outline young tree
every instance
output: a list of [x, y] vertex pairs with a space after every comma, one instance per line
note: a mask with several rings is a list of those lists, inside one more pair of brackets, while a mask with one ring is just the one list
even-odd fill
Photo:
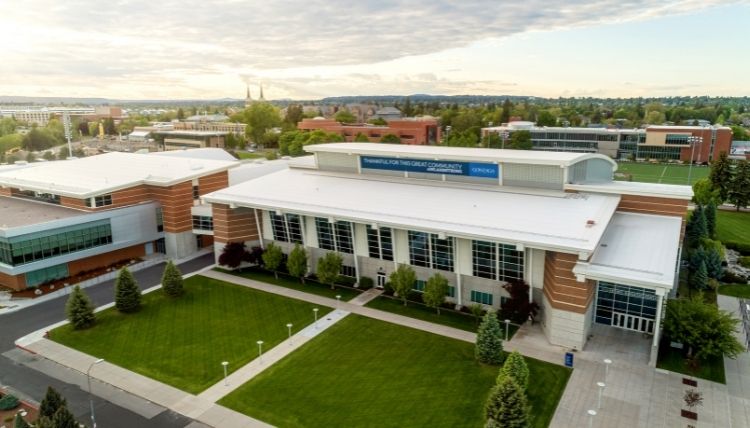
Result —
[[360, 132], [358, 132], [354, 140], [354, 142], [369, 142], [369, 138], [364, 134]]
[[734, 176], [729, 186], [728, 193], [728, 201], [735, 205], [737, 212], [742, 208], [747, 208], [748, 204], [750, 204], [750, 162], [741, 159], [737, 164]]
[[324, 284], [328, 284], [333, 289], [335, 289], [335, 283], [338, 278], [341, 271], [342, 263], [343, 262], [342, 258], [338, 253], [332, 252], [328, 252], [325, 256], [318, 260], [316, 274], [319, 281]]
[[92, 326], [95, 322], [94, 306], [90, 299], [82, 289], [76, 284], [66, 304], [66, 312], [67, 318], [74, 328], [75, 329], [84, 329]]
[[716, 305], [705, 303], [701, 292], [689, 299], [674, 299], [668, 300], [663, 326], [665, 334], [670, 340], [683, 343], [687, 349], [687, 355], [689, 359], [704, 360], [714, 357], [723, 357], [736, 358], [744, 349], [741, 343], [736, 339], [735, 334], [739, 321], [733, 317], [731, 313], [720, 310]]
[[712, 183], [709, 178], [703, 178], [696, 181], [693, 185], [693, 191], [694, 195], [693, 200], [696, 204], [706, 206], [712, 202], [716, 204], [721, 202], [718, 189], [714, 188]]
[[238, 242], [230, 242], [224, 246], [218, 260], [219, 264], [233, 269], [239, 267], [243, 261], [248, 261], [248, 254], [244, 243]]
[[705, 206], [704, 215], [706, 222], [708, 238], [714, 239], [716, 234], [716, 224], [717, 208], [715, 203], [713, 200], [709, 200], [709, 202]]
[[280, 247], [271, 242], [266, 248], [263, 254], [262, 258], [266, 269], [273, 271], [275, 278], [278, 279], [278, 271], [281, 267], [283, 262], [283, 253]]
[[290, 253], [287, 262], [287, 268], [290, 275], [298, 277], [304, 285], [304, 276], [306, 275], [308, 268], [308, 263], [307, 254], [304, 248], [297, 243], [294, 248]]
[[52, 416], [56, 413], [58, 409], [67, 405], [65, 398], [60, 395], [55, 389], [50, 386], [48, 386], [45, 396], [40, 404], [39, 412], [39, 416], [42, 417], [52, 418]]
[[389, 275], [391, 286], [395, 292], [402, 300], [405, 307], [407, 304], [408, 293], [412, 290], [417, 279], [415, 271], [409, 266], [405, 264], [399, 264], [398, 268]]
[[689, 246], [693, 249], [699, 245], [701, 239], [707, 237], [708, 233], [705, 216], [702, 208], [699, 204], [691, 215], [687, 225], [687, 234]]
[[162, 289], [169, 297], [180, 297], [184, 292], [183, 281], [183, 277], [180, 271], [171, 259], [169, 260], [165, 267], [162, 278]]
[[729, 193], [729, 187], [732, 180], [732, 166], [730, 161], [726, 152], [722, 152], [719, 157], [712, 162], [709, 178], [713, 188], [718, 190], [719, 196], [719, 203], [727, 200]]
[[529, 374], [529, 370], [524, 358], [519, 352], [515, 351], [508, 355], [500, 371], [497, 383], [500, 383], [500, 377], [504, 376], [508, 376], [514, 379], [524, 392], [528, 388]]
[[401, 142], [401, 138], [395, 134], [389, 133], [390, 134], [383, 135], [380, 140], [381, 143], [400, 144]]
[[530, 287], [522, 280], [514, 280], [502, 286], [509, 293], [510, 297], [501, 305], [502, 313], [513, 322], [517, 324], [522, 324], [527, 321], [531, 316], [532, 320], [537, 314], [539, 307], [537, 303], [529, 300]]
[[498, 365], [503, 362], [503, 349], [501, 331], [495, 311], [488, 311], [485, 315], [477, 333], [477, 340], [475, 348], [475, 356], [478, 361], [485, 364]]
[[448, 280], [443, 276], [437, 273], [428, 279], [424, 289], [423, 298], [424, 302], [428, 307], [435, 308], [439, 316], [440, 313], [440, 306], [443, 304], [448, 293]]
[[30, 428], [30, 426], [23, 418], [19, 411], [16, 415], [14, 421], [13, 428]]
[[130, 271], [125, 267], [120, 270], [120, 271], [115, 282], [115, 306], [120, 313], [130, 313], [138, 311], [141, 305], [141, 291], [135, 279]]
[[705, 290], [708, 286], [708, 277], [706, 265], [705, 260], [701, 260], [697, 268], [690, 277], [690, 284], [693, 289], [700, 290]]
[[264, 143], [263, 138], [267, 131], [281, 124], [281, 118], [277, 109], [271, 104], [263, 102], [257, 102], [252, 104], [249, 108], [244, 111], [243, 116], [243, 121], [249, 125], [246, 128], [246, 135], [251, 139], [253, 143], [260, 144]]
[[493, 387], [485, 405], [485, 414], [487, 419], [485, 427], [490, 428], [524, 428], [528, 427], [530, 422], [528, 401], [523, 390], [512, 377], [505, 376], [501, 376], [497, 384]]
[[[63, 406], [57, 410], [51, 419], [51, 425], [49, 425], [49, 428], [79, 428], [79, 423], [75, 419], [74, 415], [68, 410], [67, 406]], [[42, 425], [40, 423], [40, 428], [47, 428]]]
[[334, 118], [337, 122], [351, 124], [351, 123], [355, 123], [357, 120], [355, 116], [347, 109], [340, 109], [334, 116]]
[[516, 131], [511, 134], [509, 144], [506, 144], [506, 149], [511, 148], [511, 149], [526, 150], [530, 150], [532, 147], [531, 135], [530, 131], [524, 130], [519, 130], [521, 131]]
[[707, 276], [710, 278], [717, 279], [717, 280], [721, 278], [723, 274], [722, 259], [720, 254], [716, 248], [711, 248], [706, 251], [705, 263]]

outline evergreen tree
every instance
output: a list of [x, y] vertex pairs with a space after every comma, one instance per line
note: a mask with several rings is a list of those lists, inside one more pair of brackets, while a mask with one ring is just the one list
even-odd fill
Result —
[[80, 287], [76, 284], [66, 304], [66, 312], [67, 318], [74, 328], [75, 329], [84, 329], [92, 326], [95, 322], [94, 306], [90, 299]]
[[287, 268], [290, 275], [298, 277], [304, 285], [304, 276], [306, 275], [308, 268], [308, 263], [307, 254], [304, 248], [296, 243], [294, 249], [290, 253], [287, 262]]
[[716, 248], [711, 248], [706, 251], [706, 256], [704, 261], [706, 266], [707, 274], [709, 278], [717, 279], [717, 280], [721, 278], [723, 273], [722, 260], [721, 256]]
[[502, 428], [528, 428], [530, 421], [528, 400], [523, 390], [512, 377], [506, 376], [502, 376], [498, 379], [498, 383], [493, 387], [485, 405], [485, 414], [487, 419], [485, 427]]
[[278, 279], [278, 270], [280, 269], [283, 262], [283, 253], [280, 247], [271, 242], [266, 248], [262, 255], [262, 259], [266, 269], [273, 271], [275, 278]]
[[689, 259], [689, 263], [690, 271], [692, 272], [697, 271], [701, 263], [705, 263], [707, 255], [705, 250], [703, 246], [699, 246], [690, 253]]
[[46, 392], [45, 396], [40, 404], [39, 412], [39, 416], [42, 417], [52, 418], [59, 408], [67, 406], [66, 400], [53, 388], [49, 386]]
[[738, 162], [734, 175], [729, 187], [728, 194], [728, 200], [734, 205], [738, 211], [742, 208], [746, 208], [750, 203], [750, 162], [743, 160]]
[[319, 281], [324, 284], [328, 284], [333, 290], [335, 287], [335, 283], [338, 278], [341, 271], [342, 263], [343, 262], [342, 258], [338, 253], [332, 252], [328, 252], [323, 258], [319, 259], [316, 272]]
[[65, 405], [56, 411], [52, 418], [53, 428], [79, 428], [79, 425], [72, 413], [68, 409]]
[[180, 297], [184, 292], [183, 281], [183, 277], [180, 271], [174, 263], [170, 259], [165, 266], [162, 278], [162, 289], [169, 297]]
[[714, 188], [719, 190], [719, 197], [721, 202], [726, 201], [729, 194], [729, 187], [732, 181], [732, 166], [730, 161], [726, 152], [722, 152], [719, 157], [712, 162], [709, 178]]
[[689, 245], [690, 247], [694, 248], [698, 246], [701, 239], [708, 236], [706, 221], [703, 209], [698, 205], [690, 217], [687, 233]]
[[408, 293], [412, 290], [417, 279], [415, 271], [410, 266], [403, 264], [399, 264], [398, 268], [389, 275], [391, 286], [395, 292], [402, 300], [405, 307], [407, 304]]
[[715, 202], [712, 200], [710, 200], [703, 211], [706, 223], [708, 236], [712, 239], [716, 238], [715, 237], [716, 231], [716, 224], [717, 208]]
[[708, 286], [708, 277], [706, 265], [705, 261], [701, 261], [697, 269], [690, 277], [690, 283], [692, 287], [697, 290], [705, 290]]
[[141, 291], [135, 279], [130, 271], [125, 267], [121, 269], [115, 282], [115, 306], [120, 313], [131, 313], [140, 309], [141, 303]]
[[528, 387], [529, 375], [529, 370], [524, 358], [519, 352], [515, 351], [508, 355], [500, 371], [497, 382], [500, 383], [502, 376], [508, 376], [513, 378], [521, 389], [525, 391]]
[[488, 311], [479, 327], [477, 335], [477, 340], [475, 350], [475, 356], [478, 361], [485, 364], [498, 365], [503, 362], [503, 350], [501, 330], [495, 311]]
[[15, 417], [14, 422], [13, 428], [30, 428], [30, 426], [23, 418], [20, 413], [17, 413]]

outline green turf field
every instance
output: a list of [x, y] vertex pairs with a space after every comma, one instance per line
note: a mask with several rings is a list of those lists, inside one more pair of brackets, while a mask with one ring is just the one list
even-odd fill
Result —
[[717, 210], [716, 238], [723, 242], [735, 242], [750, 245], [750, 212]]
[[223, 375], [221, 361], [229, 361], [229, 370], [234, 371], [258, 356], [256, 340], [264, 340], [264, 349], [268, 350], [288, 337], [286, 323], [293, 323], [295, 332], [312, 323], [314, 318], [312, 307], [319, 307], [324, 315], [331, 309], [199, 276], [194, 276], [185, 280], [186, 294], [179, 298], [168, 298], [159, 290], [143, 296], [143, 308], [137, 313], [124, 315], [111, 308], [97, 314], [97, 324], [90, 329], [77, 331], [67, 324], [50, 332], [50, 339], [88, 354], [192, 393], [197, 393], [220, 381]]
[[[480, 364], [475, 361], [473, 344], [355, 315], [350, 315], [314, 339], [220, 401], [225, 406], [281, 427], [479, 427], [484, 425], [483, 406], [497, 375], [499, 368]], [[533, 420], [529, 427], [548, 427], [570, 375], [570, 369], [526, 357], [530, 372], [528, 392]]]
[[624, 180], [628, 178], [618, 176], [617, 174], [621, 173], [628, 174], [632, 177], [632, 181], [654, 183], [688, 185], [688, 175], [690, 174], [690, 185], [699, 179], [708, 177], [710, 169], [706, 166], [700, 166], [694, 165], [691, 174], [689, 171], [689, 166], [685, 165], [659, 164], [644, 163], [624, 162], [619, 162], [616, 173], [616, 180]]

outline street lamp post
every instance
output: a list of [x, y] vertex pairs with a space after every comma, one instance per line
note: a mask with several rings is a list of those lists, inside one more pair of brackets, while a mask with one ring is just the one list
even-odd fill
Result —
[[290, 346], [292, 343], [292, 331], [291, 331], [293, 324], [291, 323], [287, 323], [286, 326], [288, 330], [288, 338], [290, 342]]
[[608, 359], [604, 359], [603, 361], [605, 365], [605, 375], [604, 382], [606, 383], [608, 379], [608, 373], [609, 367], [612, 362], [612, 360], [607, 358]]
[[488, 122], [487, 139], [487, 146], [485, 147], [490, 148], [491, 146], [491, 133], [492, 135], [491, 129], [494, 123], [491, 121]]
[[691, 185], [691, 175], [694, 158], [694, 154], [695, 146], [701, 144], [703, 140], [702, 136], [692, 136], [692, 135], [688, 137], [688, 141], [691, 146], [691, 152], [689, 168], [687, 185]]
[[223, 367], [224, 376], [224, 380], [225, 386], [228, 386], [228, 375], [227, 368], [229, 363], [227, 361], [223, 361], [221, 364]]
[[588, 410], [587, 413], [589, 415], [588, 426], [590, 428], [594, 427], [593, 426], [593, 420], [597, 413], [595, 410]]
[[510, 319], [506, 319], [504, 320], [505, 326], [505, 341], [508, 341], [509, 331], [509, 329]]
[[339, 308], [340, 304], [340, 300], [342, 296], [341, 295], [337, 295], [335, 296], [337, 300], [337, 308]]
[[261, 340], [259, 340], [255, 343], [257, 343], [259, 352], [259, 360], [262, 364], [262, 346], [264, 342]]
[[87, 380], [90, 406], [92, 425], [93, 428], [96, 428], [97, 426], [95, 418], [95, 412], [94, 408], [90, 373], [94, 365], [96, 365], [104, 361], [104, 359], [97, 359], [90, 364], [87, 370]]
[[318, 317], [318, 313], [319, 309], [317, 308], [313, 308], [314, 316], [314, 322], [316, 330], [318, 327], [318, 322], [317, 324]]
[[597, 409], [601, 409], [602, 405], [602, 396], [603, 392], [607, 385], [603, 382], [597, 382], [597, 386], [599, 387], [598, 396], [598, 402]]

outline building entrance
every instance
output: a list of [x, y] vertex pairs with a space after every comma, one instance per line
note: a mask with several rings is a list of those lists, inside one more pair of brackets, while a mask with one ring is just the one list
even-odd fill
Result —
[[597, 323], [609, 325], [619, 328], [653, 334], [658, 300], [654, 290], [637, 287], [605, 282], [599, 282], [597, 292], [595, 319]]

